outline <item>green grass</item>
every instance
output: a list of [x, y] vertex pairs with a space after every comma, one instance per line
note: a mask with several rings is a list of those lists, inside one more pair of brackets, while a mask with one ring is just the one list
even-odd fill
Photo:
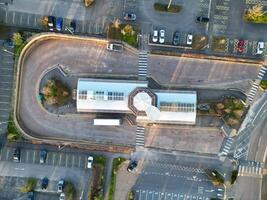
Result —
[[94, 163], [99, 164], [103, 166], [105, 166], [106, 162], [106, 158], [103, 156], [95, 156], [94, 159]]
[[248, 19], [246, 16], [246, 14], [244, 14], [244, 20], [249, 23], [253, 23], [266, 24], [267, 22], [267, 13], [262, 14], [264, 15], [258, 17], [254, 19]]
[[267, 80], [262, 80], [260, 83], [260, 87], [264, 90], [266, 90], [267, 88]]
[[154, 9], [157, 11], [166, 12], [177, 13], [181, 11], [182, 7], [183, 6], [177, 5], [171, 5], [168, 9], [168, 4], [156, 3], [154, 3]]
[[227, 41], [225, 37], [218, 36], [214, 36], [212, 39], [212, 43], [211, 47], [213, 51], [220, 52], [225, 52], [226, 47], [227, 43]]
[[7, 130], [7, 137], [8, 141], [16, 141], [22, 139], [22, 136], [18, 131], [16, 127], [14, 122], [13, 121], [9, 121], [8, 123]]
[[112, 27], [112, 25], [110, 25], [108, 32], [108, 38], [116, 40], [120, 40], [125, 42], [130, 45], [134, 47], [138, 47], [138, 43], [137, 38], [138, 32], [137, 28], [132, 27], [135, 33], [133, 35], [129, 34], [122, 35], [121, 30], [128, 24], [121, 24], [119, 28]]
[[114, 198], [114, 196], [113, 198], [115, 190], [116, 182], [116, 175], [120, 165], [122, 164], [120, 163], [123, 163], [126, 159], [120, 157], [118, 158], [113, 159], [112, 170], [111, 180], [109, 188], [109, 193], [108, 200], [113, 200]]
[[36, 187], [37, 183], [37, 179], [33, 177], [31, 177], [27, 179], [27, 181], [24, 186], [21, 187], [20, 190], [23, 194], [24, 193], [35, 191], [34, 190]]
[[231, 184], [232, 184], [236, 181], [238, 173], [238, 170], [233, 170], [231, 176]]

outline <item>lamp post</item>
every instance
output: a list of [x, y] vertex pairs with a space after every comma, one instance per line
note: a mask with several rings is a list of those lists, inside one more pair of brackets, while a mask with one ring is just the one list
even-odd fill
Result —
[[169, 0], [168, 7], [167, 8], [169, 9], [171, 5], [172, 1], [173, 0]]
[[16, 54], [4, 48], [2, 50], [7, 53], [11, 54], [12, 55], [16, 55]]

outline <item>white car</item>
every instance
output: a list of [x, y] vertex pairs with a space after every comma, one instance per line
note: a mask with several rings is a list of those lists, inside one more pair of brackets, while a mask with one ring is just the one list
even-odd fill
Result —
[[188, 34], [187, 37], [186, 45], [187, 44], [188, 45], [192, 45], [193, 35], [192, 34]]
[[256, 54], [262, 54], [264, 50], [264, 42], [258, 42], [257, 45], [257, 50]]
[[62, 179], [60, 180], [59, 181], [57, 185], [57, 187], [58, 193], [62, 193], [63, 192], [64, 184], [64, 180]]
[[164, 43], [165, 41], [165, 30], [160, 30], [159, 43]]
[[92, 156], [88, 156], [87, 168], [90, 169], [92, 168], [93, 161], [93, 157]]
[[59, 200], [65, 200], [65, 194], [63, 193], [61, 193], [59, 197]]
[[154, 30], [153, 33], [152, 41], [155, 43], [158, 42], [158, 30]]

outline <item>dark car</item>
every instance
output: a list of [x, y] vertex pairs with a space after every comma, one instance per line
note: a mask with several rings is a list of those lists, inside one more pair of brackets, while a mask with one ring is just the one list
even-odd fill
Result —
[[127, 169], [128, 172], [132, 172], [134, 169], [135, 168], [137, 167], [137, 161], [131, 161], [128, 166]]
[[179, 43], [179, 33], [180, 32], [176, 31], [173, 36], [173, 45], [178, 45]]
[[136, 20], [136, 14], [132, 13], [125, 13], [124, 15], [124, 19], [129, 21], [133, 21]]
[[46, 162], [47, 153], [48, 152], [44, 149], [40, 151], [40, 163], [42, 164]]
[[196, 21], [197, 20], [199, 22], [205, 23], [209, 22], [209, 18], [208, 17], [201, 16], [197, 17]]
[[241, 39], [238, 41], [237, 50], [240, 54], [241, 53], [244, 51], [245, 41], [242, 39]]
[[55, 22], [56, 20], [54, 16], [48, 16], [48, 26], [50, 30], [54, 30], [53, 29], [55, 26]]
[[25, 200], [33, 200], [34, 199], [34, 195], [33, 192], [28, 192], [27, 195], [27, 199]]
[[56, 19], [56, 29], [57, 31], [61, 31], [62, 30], [63, 18], [60, 17]]
[[70, 24], [70, 30], [74, 33], [76, 30], [76, 23], [73, 19]]
[[13, 157], [13, 161], [16, 162], [20, 162], [20, 152], [21, 152], [20, 148], [16, 148], [14, 151]]
[[3, 46], [6, 48], [14, 48], [14, 44], [12, 40], [10, 39], [8, 39], [3, 42]]
[[48, 184], [49, 180], [46, 176], [45, 178], [42, 179], [41, 188], [43, 189], [47, 189]]

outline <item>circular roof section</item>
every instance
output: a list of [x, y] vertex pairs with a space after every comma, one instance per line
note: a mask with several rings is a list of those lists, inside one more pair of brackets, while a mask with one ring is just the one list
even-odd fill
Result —
[[133, 106], [139, 111], [145, 111], [148, 107], [152, 105], [152, 98], [147, 92], [143, 91], [138, 93], [133, 97]]
[[129, 107], [135, 115], [146, 115], [146, 112], [145, 112], [147, 108], [155, 105], [156, 103], [156, 97], [155, 95], [150, 89], [146, 88], [139, 88], [141, 87], [137, 88], [130, 93], [129, 98], [128, 105]]

